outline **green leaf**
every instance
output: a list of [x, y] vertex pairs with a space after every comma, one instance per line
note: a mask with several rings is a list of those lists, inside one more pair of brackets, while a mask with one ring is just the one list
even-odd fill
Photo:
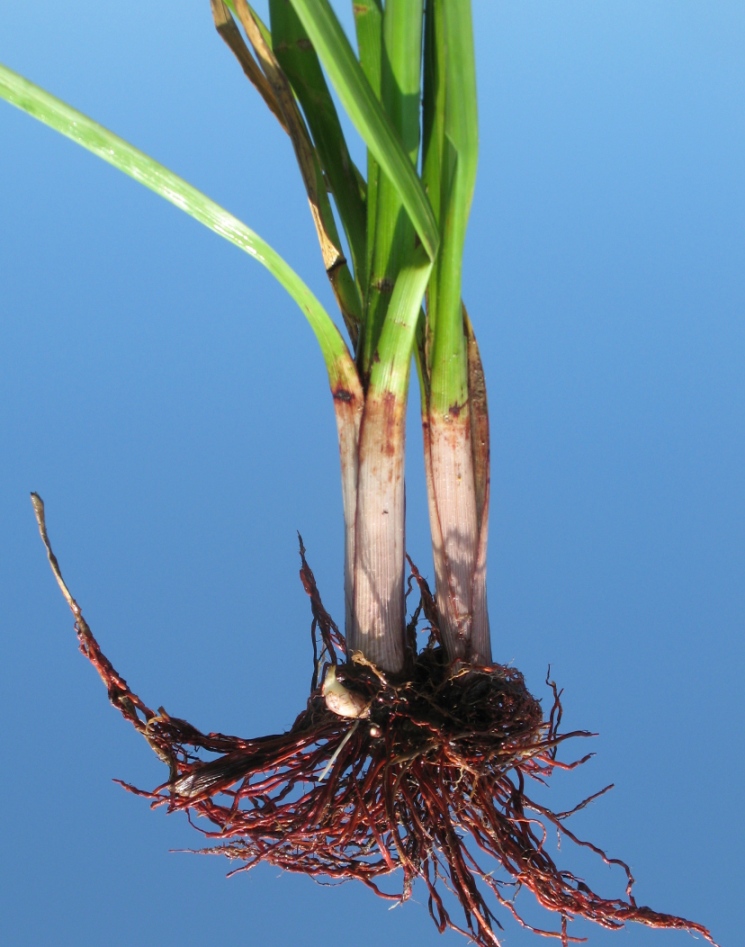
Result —
[[383, 38], [384, 50], [382, 76], [382, 104], [412, 163], [416, 168], [418, 158], [420, 139], [420, 90], [423, 13], [424, 0], [386, 0], [383, 23]]
[[275, 103], [291, 142], [308, 197], [325, 267], [354, 347], [356, 348], [362, 316], [362, 298], [352, 278], [341, 244], [325, 178], [314, 146], [289, 81], [269, 44], [264, 37], [259, 25], [246, 0], [236, 0], [235, 4], [238, 16], [268, 85], [269, 101]]
[[423, 61], [422, 132], [422, 179], [438, 223], [440, 218], [440, 185], [445, 122], [445, 77], [443, 73], [445, 58], [443, 11], [441, 2], [427, 2], [425, 12], [425, 29]]
[[383, 171], [394, 184], [422, 243], [431, 259], [435, 259], [439, 240], [437, 225], [429, 202], [414, 168], [402, 145], [400, 140], [368, 81], [340, 24], [327, 0], [291, 0], [350, 118]]
[[399, 398], [405, 398], [408, 389], [409, 373], [416, 332], [425, 292], [432, 268], [432, 262], [422, 247], [418, 245], [401, 267], [391, 298], [388, 314], [381, 333], [378, 348], [379, 358], [372, 365], [368, 392], [381, 391], [389, 392]]
[[313, 140], [318, 158], [328, 180], [350, 248], [355, 276], [361, 295], [366, 283], [366, 224], [364, 183], [350, 156], [332, 97], [316, 54], [299, 19], [287, 0], [270, 0], [273, 50], [300, 103]]
[[321, 304], [307, 286], [278, 253], [242, 222], [191, 185], [156, 161], [94, 121], [14, 72], [0, 65], [0, 96], [13, 105], [74, 141], [150, 189], [264, 265], [297, 303], [306, 317], [320, 345], [332, 387], [347, 375], [352, 360], [339, 331]]
[[[441, 223], [441, 186], [445, 130], [446, 81], [443, 73], [445, 62], [445, 41], [442, 2], [426, 3], [423, 63], [422, 127], [422, 180], [438, 223]], [[431, 356], [431, 339], [436, 329], [438, 306], [439, 256], [434, 267], [427, 295], [427, 315], [425, 336], [421, 340], [420, 350], [421, 362], [418, 366], [421, 377], [427, 377], [427, 397], [429, 397], [429, 376]]]
[[[381, 90], [382, 37], [382, 11], [381, 0], [358, 0], [354, 4], [354, 16], [360, 65], [376, 97], [380, 100]], [[369, 274], [372, 263], [372, 255], [374, 244], [378, 186], [380, 177], [379, 164], [368, 147], [367, 153], [367, 245], [366, 272]]]
[[[423, 0], [388, 0], [383, 17], [383, 45], [381, 87], [381, 103], [415, 167], [419, 150], [420, 123], [419, 118]], [[409, 256], [414, 245], [414, 228], [403, 207], [401, 194], [393, 181], [384, 174], [378, 182], [373, 252], [368, 285], [364, 340], [361, 365], [364, 374], [368, 371], [377, 351], [378, 341], [401, 264]]]
[[467, 348], [463, 325], [462, 304], [462, 264], [467, 226], [475, 183], [478, 154], [478, 137], [475, 63], [470, 0], [434, 0], [442, 5], [440, 24], [444, 35], [435, 44], [440, 59], [438, 71], [445, 79], [444, 141], [442, 145], [440, 207], [441, 248], [437, 265], [436, 305], [432, 341], [431, 370], [431, 406], [440, 413], [446, 413], [453, 404], [465, 404], [468, 396]]

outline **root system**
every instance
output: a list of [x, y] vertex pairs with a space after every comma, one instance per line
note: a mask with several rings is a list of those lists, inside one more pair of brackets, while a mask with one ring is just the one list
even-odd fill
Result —
[[[550, 681], [551, 709], [546, 716], [516, 670], [501, 666], [451, 668], [437, 639], [435, 605], [426, 584], [413, 565], [411, 582], [421, 598], [408, 629], [409, 661], [403, 680], [391, 680], [357, 655], [346, 655], [345, 640], [324, 608], [301, 544], [301, 579], [311, 600], [314, 663], [308, 704], [287, 733], [250, 739], [200, 731], [187, 722], [146, 706], [107, 660], [63, 581], [46, 535], [41, 507], [40, 525], [52, 566], [74, 614], [81, 650], [101, 675], [111, 701], [169, 767], [169, 780], [150, 792], [122, 782], [122, 786], [171, 811], [184, 811], [209, 842], [200, 852], [221, 854], [240, 863], [234, 871], [246, 871], [262, 861], [323, 880], [360, 880], [382, 898], [407, 900], [417, 879], [426, 887], [429, 911], [439, 931], [456, 929], [480, 945], [499, 947], [499, 905], [525, 927], [566, 944], [583, 939], [570, 936], [567, 922], [581, 917], [613, 930], [633, 921], [653, 927], [697, 932], [714, 945], [710, 932], [697, 923], [637, 905], [632, 893], [633, 878], [627, 865], [572, 833], [565, 821], [606, 789], [567, 812], [555, 813], [528, 796], [526, 784], [545, 784], [555, 769], [573, 769], [590, 756], [569, 763], [558, 761], [558, 749], [569, 738], [592, 736], [586, 731], [560, 733], [561, 694]], [[546, 842], [555, 834], [593, 851], [605, 863], [619, 866], [627, 879], [624, 896], [608, 899], [594, 892], [582, 879], [556, 865]], [[530, 890], [541, 905], [559, 917], [555, 930], [538, 929], [521, 918], [515, 898], [522, 887]], [[323, 685], [332, 677], [349, 697], [352, 716], [340, 716]], [[429, 641], [417, 652], [415, 632], [421, 616], [429, 626]], [[460, 903], [462, 918], [452, 918], [450, 902]]]

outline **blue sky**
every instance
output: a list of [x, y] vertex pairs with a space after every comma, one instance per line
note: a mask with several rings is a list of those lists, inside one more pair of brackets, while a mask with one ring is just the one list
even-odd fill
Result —
[[[392, 943], [457, 945], [456, 934], [437, 939], [421, 892], [396, 911], [351, 884], [335, 891], [266, 867], [226, 881], [226, 863], [169, 851], [200, 845], [194, 830], [120, 790], [113, 777], [150, 787], [164, 778], [159, 762], [110, 707], [94, 672], [77, 652], [70, 617], [48, 570], [27, 497], [33, 488], [46, 500], [50, 532], [67, 579], [108, 655], [145, 701], [206, 728], [254, 736], [287, 728], [305, 701], [310, 673], [308, 602], [298, 581], [296, 531], [301, 530], [328, 609], [342, 616], [341, 508], [333, 415], [321, 359], [300, 313], [263, 270], [172, 207], [20, 113], [0, 104], [0, 388], [3, 453], [0, 468], [0, 594], [3, 602], [4, 872], [0, 931], [6, 944], [203, 944], [217, 938], [287, 947], [353, 939], [357, 947]], [[596, 758], [579, 772], [558, 778], [550, 797], [559, 810], [612, 781], [616, 790], [576, 817], [574, 829], [632, 864], [639, 902], [706, 922], [722, 945], [736, 944], [743, 864], [742, 758], [745, 525], [745, 6], [734, 1], [477, 2], [475, 6], [482, 132], [480, 173], [464, 275], [464, 293], [481, 345], [491, 400], [493, 479], [489, 589], [496, 660], [520, 667], [539, 697], [548, 665], [565, 692], [566, 727], [597, 730]], [[176, 17], [139, 0], [106, 8], [43, 1], [0, 7], [0, 60], [117, 131], [229, 208], [279, 249], [331, 306], [292, 150], [212, 30], [207, 2], [182, 4]], [[408, 486], [408, 547], [421, 569], [431, 575], [419, 439], [412, 415]], [[592, 945], [684, 945], [687, 935], [636, 929], [615, 935], [577, 924]], [[564, 848], [565, 861], [609, 893], [622, 879]], [[534, 940], [506, 920], [505, 944], [523, 947]]]

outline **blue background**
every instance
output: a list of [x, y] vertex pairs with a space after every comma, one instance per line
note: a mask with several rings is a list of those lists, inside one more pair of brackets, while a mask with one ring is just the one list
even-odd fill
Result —
[[[168, 851], [201, 844], [182, 816], [168, 818], [117, 787], [112, 776], [150, 787], [164, 779], [162, 766], [110, 706], [93, 671], [77, 652], [69, 614], [50, 574], [33, 520], [27, 492], [41, 492], [62, 569], [109, 657], [146, 701], [205, 728], [256, 736], [288, 727], [306, 699], [310, 670], [308, 602], [297, 578], [296, 530], [301, 530], [328, 609], [342, 616], [342, 530], [334, 422], [322, 361], [300, 313], [260, 267], [154, 195], [4, 103], [0, 107], [0, 423], [0, 549], [3, 859], [0, 935], [9, 945], [270, 943], [278, 947], [346, 942], [361, 947], [466, 943], [454, 933], [437, 939], [422, 892], [393, 912], [360, 886], [331, 889], [265, 866], [226, 882], [227, 863]], [[558, 775], [549, 797], [559, 810], [612, 781], [617, 788], [574, 819], [573, 829], [631, 862], [639, 902], [706, 922], [723, 946], [741, 938], [745, 512], [745, 233], [745, 4], [655, 0], [477, 2], [475, 6], [482, 124], [480, 173], [464, 275], [464, 293], [479, 336], [489, 385], [493, 447], [490, 594], [495, 656], [522, 669], [540, 697], [548, 664], [565, 691], [566, 727], [597, 730], [596, 758], [576, 774]], [[257, 229], [332, 306], [291, 147], [212, 30], [208, 4], [38, 2], [0, 7], [0, 59], [164, 162]], [[419, 433], [412, 414], [408, 488], [408, 549], [431, 576]], [[636, 928], [617, 935], [577, 923], [592, 945], [685, 945], [687, 935]], [[562, 857], [606, 893], [621, 890], [621, 876], [564, 848]], [[506, 946], [535, 942], [506, 918]], [[526, 891], [520, 901], [528, 916], [540, 920]]]

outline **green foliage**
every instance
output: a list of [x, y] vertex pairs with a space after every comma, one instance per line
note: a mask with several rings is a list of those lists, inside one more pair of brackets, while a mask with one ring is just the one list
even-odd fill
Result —
[[278, 253], [246, 225], [177, 175], [99, 124], [0, 64], [0, 97], [36, 118], [138, 181], [264, 265], [294, 299], [308, 320], [321, 348], [332, 385], [337, 383], [345, 372], [348, 353], [344, 342], [331, 318], [309, 288]]
[[[477, 162], [477, 115], [470, 0], [412, 0], [357, 0], [354, 7], [358, 52], [354, 50], [328, 0], [270, 0], [270, 25], [263, 24], [245, 0], [211, 0], [216, 26], [291, 138], [309, 195], [325, 263], [355, 351], [349, 353], [328, 314], [288, 264], [253, 231], [186, 182], [103, 127], [7, 69], [0, 67], [0, 95], [144, 184], [264, 264], [304, 311], [320, 344], [331, 379], [338, 379], [341, 362], [355, 357], [363, 385], [367, 385], [380, 359], [390, 364], [375, 379], [387, 378], [391, 389], [403, 390], [397, 372], [407, 379], [411, 353], [416, 347], [422, 379], [436, 409], [467, 400], [468, 376], [461, 299], [462, 256]], [[326, 76], [367, 149], [367, 181], [353, 163]], [[350, 262], [345, 261], [333, 214], [337, 215], [349, 249]], [[236, 14], [246, 33], [246, 43], [230, 13]], [[412, 300], [412, 286], [422, 290], [419, 301]], [[418, 348], [413, 345], [418, 319], [420, 323]], [[425, 293], [427, 297], [426, 330], [423, 326]]]

